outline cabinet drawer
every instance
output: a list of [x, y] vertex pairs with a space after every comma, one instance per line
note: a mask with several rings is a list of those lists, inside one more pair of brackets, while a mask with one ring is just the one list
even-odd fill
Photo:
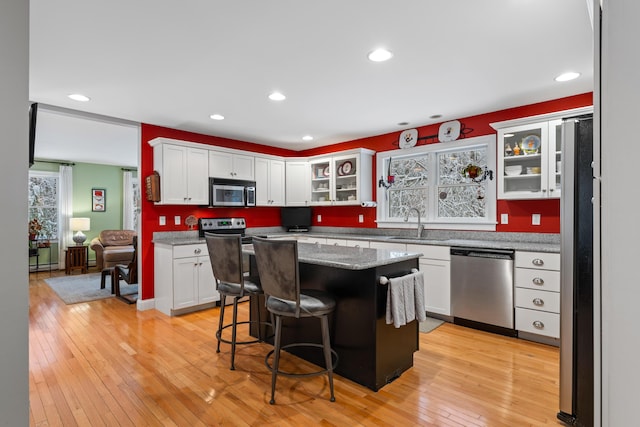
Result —
[[554, 253], [526, 252], [518, 251], [517, 250], [515, 258], [515, 266], [519, 267], [552, 270], [560, 270], [560, 254]]
[[407, 252], [416, 252], [424, 254], [421, 258], [428, 259], [437, 259], [446, 261], [450, 261], [450, 246], [429, 245], [407, 244]]
[[346, 240], [342, 239], [328, 238], [326, 240], [326, 244], [329, 245], [342, 246], [346, 246]]
[[365, 240], [346, 240], [346, 246], [353, 247], [365, 248], [369, 248], [369, 241]]
[[515, 287], [527, 288], [540, 290], [558, 292], [560, 291], [560, 272], [558, 271], [523, 268], [515, 268]]
[[559, 314], [521, 308], [516, 308], [516, 329], [520, 331], [547, 336], [555, 338], [559, 338], [560, 334], [560, 316]]
[[515, 303], [516, 307], [532, 309], [533, 310], [539, 310], [548, 312], [559, 313], [560, 309], [560, 294], [556, 292], [551, 292], [536, 290], [521, 288], [516, 288], [515, 293]]
[[208, 251], [205, 243], [200, 244], [186, 245], [178, 245], [174, 246], [173, 251], [173, 258], [182, 258], [196, 256], [201, 256], [199, 255], [208, 256]]

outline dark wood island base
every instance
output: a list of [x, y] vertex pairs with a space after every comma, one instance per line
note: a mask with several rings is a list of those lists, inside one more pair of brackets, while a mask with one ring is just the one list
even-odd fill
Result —
[[[330, 330], [332, 346], [339, 358], [335, 373], [375, 391], [397, 378], [405, 371], [413, 366], [413, 354], [419, 347], [418, 324], [415, 320], [399, 328], [386, 324], [386, 305], [388, 284], [380, 285], [380, 276], [397, 277], [410, 273], [412, 268], [418, 268], [418, 254], [411, 258], [366, 268], [349, 266], [344, 268], [334, 265], [320, 265], [311, 260], [303, 260], [301, 249], [300, 262], [301, 284], [306, 288], [323, 290], [332, 293], [337, 302], [336, 312], [330, 318]], [[316, 319], [296, 319], [293, 323], [284, 318], [282, 333], [283, 345], [293, 342], [321, 343], [321, 332]], [[319, 366], [324, 366], [323, 354], [315, 348], [294, 347], [290, 352]], [[263, 297], [250, 300], [251, 320], [257, 320], [257, 310], [261, 310], [261, 319], [269, 319]], [[307, 246], [323, 247], [335, 252], [336, 246], [299, 244], [300, 248]], [[251, 273], [256, 274], [255, 260], [252, 254], [250, 258]], [[339, 248], [356, 251], [376, 251], [376, 249]], [[251, 335], [257, 337], [259, 329], [255, 325], [251, 330]], [[270, 331], [265, 329], [262, 336], [268, 336]]]

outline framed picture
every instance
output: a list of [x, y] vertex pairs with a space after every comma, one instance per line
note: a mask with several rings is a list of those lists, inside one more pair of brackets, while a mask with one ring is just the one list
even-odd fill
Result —
[[92, 212], [104, 212], [106, 209], [106, 190], [101, 188], [92, 188]]

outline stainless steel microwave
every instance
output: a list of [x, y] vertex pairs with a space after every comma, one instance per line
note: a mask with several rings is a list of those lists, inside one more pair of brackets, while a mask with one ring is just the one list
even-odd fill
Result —
[[235, 180], [231, 179], [209, 178], [209, 205], [213, 207], [223, 206], [230, 207], [256, 206], [256, 185], [255, 181]]

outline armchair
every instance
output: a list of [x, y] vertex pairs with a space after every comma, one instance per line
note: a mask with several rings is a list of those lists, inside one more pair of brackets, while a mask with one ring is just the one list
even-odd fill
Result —
[[135, 249], [133, 245], [133, 239], [136, 234], [135, 230], [102, 230], [99, 235], [91, 241], [90, 248], [96, 253], [96, 265], [99, 270], [106, 268], [112, 268], [119, 264], [128, 264], [132, 259], [134, 255]]

